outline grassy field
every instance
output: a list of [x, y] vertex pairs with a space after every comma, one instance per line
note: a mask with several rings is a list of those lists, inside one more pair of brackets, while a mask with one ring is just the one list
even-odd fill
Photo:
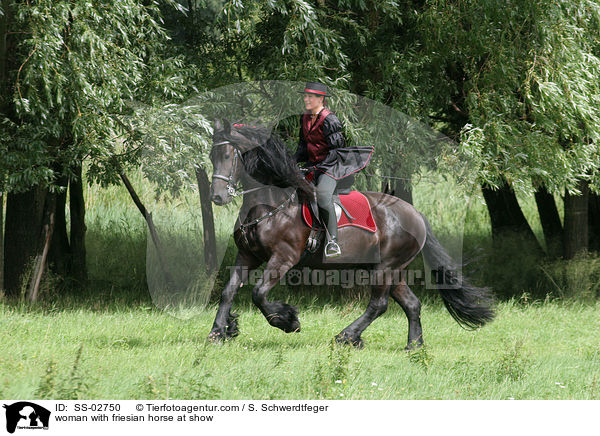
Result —
[[302, 332], [289, 335], [269, 326], [258, 311], [244, 303], [239, 309], [242, 330], [239, 337], [220, 346], [205, 342], [215, 311], [211, 306], [197, 317], [183, 321], [147, 306], [119, 307], [107, 302], [105, 306], [34, 310], [2, 304], [0, 326], [5, 333], [0, 346], [0, 398], [103, 399], [492, 399], [598, 399], [600, 394], [600, 304], [590, 305], [550, 303], [528, 304], [510, 302], [500, 303], [497, 320], [480, 330], [471, 332], [460, 329], [441, 305], [426, 304], [422, 310], [426, 347], [416, 352], [405, 353], [406, 321], [399, 307], [392, 307], [364, 333], [365, 349], [332, 346], [331, 338], [360, 314], [363, 303], [317, 307], [304, 299], [291, 297], [291, 302], [299, 303]]
[[[367, 303], [365, 290], [287, 289], [279, 285], [270, 296], [298, 306], [303, 332], [289, 335], [269, 326], [257, 309], [252, 306], [247, 286], [241, 292], [233, 309], [240, 314], [241, 336], [218, 347], [205, 341], [216, 311], [217, 293], [190, 319], [180, 319], [160, 310], [153, 304], [146, 277], [146, 225], [122, 187], [99, 188], [95, 185], [86, 189], [86, 209], [89, 286], [82, 288], [66, 284], [54, 276], [45, 282], [41, 302], [34, 307], [17, 300], [0, 299], [0, 326], [5, 333], [0, 341], [0, 398], [103, 399], [489, 399], [599, 399], [600, 374], [600, 304], [597, 300], [600, 271], [600, 259], [592, 257], [565, 264], [542, 264], [515, 247], [501, 264], [488, 255], [491, 245], [486, 206], [478, 195], [467, 197], [451, 184], [435, 177], [425, 178], [415, 188], [415, 205], [427, 215], [437, 235], [460, 251], [483, 250], [483, 256], [469, 272], [477, 284], [494, 286], [501, 298], [496, 321], [473, 333], [459, 328], [436, 297], [425, 290], [414, 289], [424, 300], [422, 316], [426, 347], [416, 352], [406, 353], [406, 318], [398, 306], [391, 302], [388, 311], [364, 332], [365, 349], [359, 350], [332, 345], [332, 337], [360, 315]], [[200, 217], [195, 192], [172, 200], [156, 199], [150, 185], [134, 174], [131, 179], [154, 216], [164, 240], [171, 241], [182, 272], [202, 263]], [[228, 244], [236, 207], [215, 208], [218, 238], [223, 248]], [[519, 199], [537, 235], [542, 236], [533, 198]], [[233, 252], [226, 253], [222, 264], [231, 264]], [[225, 278], [221, 275], [217, 291]]]

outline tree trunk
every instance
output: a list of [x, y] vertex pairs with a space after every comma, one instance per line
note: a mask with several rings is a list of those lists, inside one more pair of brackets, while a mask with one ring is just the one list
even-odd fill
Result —
[[547, 248], [547, 254], [552, 257], [559, 257], [562, 253], [562, 245], [563, 229], [557, 207], [555, 201], [554, 196], [548, 192], [545, 186], [540, 186], [535, 193], [535, 198]]
[[1, 5], [3, 13], [0, 17], [0, 96], [0, 100], [3, 104], [0, 105], [0, 109], [5, 109], [4, 105], [7, 105], [10, 100], [11, 92], [9, 92], [10, 86], [7, 79], [9, 67], [8, 53], [10, 52], [9, 24], [12, 19], [11, 12], [10, 0], [3, 0]]
[[402, 178], [392, 179], [389, 181], [384, 181], [382, 184], [382, 192], [391, 195], [395, 196], [411, 204], [413, 204], [412, 188], [409, 180]]
[[161, 270], [167, 286], [171, 287], [174, 283], [173, 279], [167, 267], [164, 257], [164, 252], [158, 234], [154, 225], [151, 213], [147, 211], [125, 173], [121, 172], [120, 176], [132, 199], [147, 223], [151, 238], [156, 249], [157, 256]]
[[494, 190], [486, 185], [482, 186], [482, 190], [491, 220], [492, 234], [495, 241], [507, 236], [515, 236], [520, 238], [531, 248], [538, 252], [543, 252], [530, 226], [522, 212], [515, 194], [511, 187], [506, 182], [500, 189]]
[[[1, 4], [3, 13], [0, 17], [0, 112], [6, 116], [11, 94], [7, 78], [8, 74], [8, 59], [7, 55], [9, 51], [9, 44], [8, 25], [11, 15], [9, 0], [2, 0]], [[1, 292], [4, 288], [4, 220], [4, 192], [0, 190], [0, 290]], [[0, 173], [0, 181], [3, 182], [5, 175]], [[0, 189], [3, 189], [3, 183], [0, 183]]]
[[4, 291], [4, 221], [3, 223], [4, 215], [4, 193], [0, 190], [0, 292]]
[[85, 235], [87, 229], [85, 223], [85, 205], [83, 193], [83, 189], [82, 168], [79, 166], [74, 169], [75, 177], [70, 180], [69, 191], [70, 189], [70, 213], [71, 221], [70, 225], [71, 235], [71, 251], [72, 255], [71, 276], [81, 282], [87, 281]]
[[580, 181], [578, 185], [578, 190], [582, 193], [578, 195], [572, 195], [567, 192], [564, 199], [565, 218], [564, 231], [564, 259], [571, 259], [580, 253], [587, 251], [588, 247], [588, 201], [589, 193], [588, 182], [584, 181]]
[[46, 196], [46, 200], [44, 208], [44, 214], [42, 230], [31, 276], [27, 297], [32, 302], [38, 301], [41, 282], [44, 274], [47, 270], [49, 253], [51, 249], [55, 223], [55, 218], [58, 194], [48, 193]]
[[50, 251], [48, 255], [48, 264], [52, 266], [52, 270], [63, 277], [69, 274], [71, 267], [71, 249], [67, 232], [65, 211], [68, 181], [68, 177], [63, 177], [56, 183], [65, 189], [61, 192], [56, 194], [48, 194], [54, 196], [56, 201], [55, 208], [54, 221]]
[[210, 185], [208, 177], [204, 169], [199, 167], [197, 167], [195, 171], [198, 185], [201, 207], [203, 226], [204, 252], [205, 260], [205, 264], [209, 273], [215, 271], [217, 267], [217, 260], [216, 239], [212, 203], [210, 197]]
[[589, 248], [591, 250], [600, 251], [600, 195], [590, 192], [589, 191], [588, 214], [588, 226]]
[[36, 253], [43, 220], [45, 198], [47, 194], [47, 189], [37, 186], [23, 193], [8, 193], [7, 198], [4, 259], [5, 257], [5, 284], [7, 295], [18, 295], [21, 285], [21, 280], [31, 259]]

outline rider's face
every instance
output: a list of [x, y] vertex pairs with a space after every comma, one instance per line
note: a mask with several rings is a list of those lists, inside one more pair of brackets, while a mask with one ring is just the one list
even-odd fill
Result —
[[323, 105], [323, 103], [324, 97], [322, 96], [314, 95], [316, 94], [305, 93], [303, 97], [304, 102], [306, 111], [307, 110], [311, 110], [317, 109]]

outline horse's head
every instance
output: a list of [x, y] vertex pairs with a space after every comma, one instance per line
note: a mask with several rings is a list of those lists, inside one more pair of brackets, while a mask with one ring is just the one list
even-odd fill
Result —
[[213, 146], [211, 150], [210, 158], [213, 165], [213, 171], [211, 191], [211, 200], [218, 205], [223, 205], [230, 202], [235, 194], [237, 185], [244, 169], [242, 158], [244, 152], [256, 147], [256, 144], [251, 140], [243, 135], [226, 120], [215, 120], [213, 130]]
[[225, 119], [222, 123], [219, 119], [214, 122], [213, 135], [213, 145], [209, 156], [213, 166], [213, 172], [211, 190], [211, 200], [218, 205], [222, 205], [230, 203], [235, 193], [235, 188], [240, 178], [242, 166], [240, 152], [233, 141], [230, 123]]
[[295, 161], [288, 151], [285, 144], [277, 135], [273, 135], [270, 129], [257, 125], [236, 124], [232, 125], [226, 120], [215, 120], [213, 128], [213, 146], [211, 150], [210, 157], [213, 167], [213, 171], [211, 191], [211, 200], [218, 205], [224, 205], [231, 202], [236, 193], [236, 187], [241, 178], [245, 181], [251, 180], [255, 184], [273, 186], [281, 188], [292, 187], [297, 188], [311, 196], [313, 188], [311, 184], [307, 182], [299, 171]]

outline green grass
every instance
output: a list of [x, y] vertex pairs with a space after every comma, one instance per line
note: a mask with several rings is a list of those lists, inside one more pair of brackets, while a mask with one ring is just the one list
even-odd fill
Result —
[[[469, 271], [476, 284], [492, 286], [505, 301], [499, 303], [497, 320], [475, 333], [461, 329], [428, 290], [414, 288], [424, 301], [422, 316], [426, 348], [406, 353], [406, 318], [395, 303], [363, 333], [364, 350], [333, 346], [332, 337], [363, 313], [369, 289], [291, 288], [276, 286], [269, 298], [285, 300], [299, 307], [302, 333], [288, 335], [270, 326], [251, 303], [247, 287], [241, 290], [234, 309], [240, 314], [241, 335], [219, 347], [205, 342], [216, 312], [216, 300], [228, 273], [222, 270], [208, 306], [196, 311], [197, 316], [183, 321], [155, 308], [146, 278], [147, 234], [145, 222], [122, 187], [99, 188], [96, 184], [86, 188], [88, 269], [90, 281], [86, 287], [65, 283], [50, 274], [43, 287], [42, 301], [34, 306], [12, 299], [0, 299], [0, 327], [6, 333], [0, 341], [0, 396], [5, 398], [104, 399], [504, 399], [598, 399], [600, 395], [600, 305], [597, 301], [600, 259], [591, 256], [568, 262], [542, 262], [515, 246], [507, 250], [505, 262], [491, 255], [490, 229], [485, 205], [480, 195], [466, 196], [452, 183], [435, 176], [423, 178], [414, 191], [416, 207], [428, 217], [438, 237], [456, 252], [479, 250], [482, 256]], [[173, 257], [170, 265], [191, 277], [202, 262], [200, 215], [196, 192], [186, 192], [181, 198], [155, 198], [153, 188], [137, 173], [129, 176], [150, 211]], [[223, 248], [228, 245], [236, 211], [235, 205], [214, 208], [218, 239]], [[532, 198], [518, 199], [538, 238], [542, 234]], [[224, 253], [223, 265], [232, 265], [235, 249]], [[543, 299], [549, 292], [560, 299]]]
[[215, 312], [212, 306], [191, 320], [179, 320], [145, 305], [116, 307], [109, 304], [67, 309], [47, 308], [30, 309], [4, 303], [0, 305], [0, 328], [11, 335], [4, 335], [0, 345], [0, 396], [4, 398], [113, 399], [468, 399], [598, 399], [600, 395], [600, 306], [551, 302], [526, 305], [512, 301], [499, 304], [498, 319], [482, 329], [472, 332], [461, 329], [440, 304], [424, 304], [422, 319], [427, 348], [409, 354], [403, 350], [406, 343], [406, 319], [395, 304], [364, 332], [365, 348], [360, 350], [332, 345], [332, 337], [362, 313], [364, 303], [318, 306], [292, 297], [290, 301], [299, 303], [302, 333], [286, 334], [268, 325], [258, 310], [244, 303], [240, 306], [241, 333], [239, 337], [222, 345], [208, 344], [206, 340]]

